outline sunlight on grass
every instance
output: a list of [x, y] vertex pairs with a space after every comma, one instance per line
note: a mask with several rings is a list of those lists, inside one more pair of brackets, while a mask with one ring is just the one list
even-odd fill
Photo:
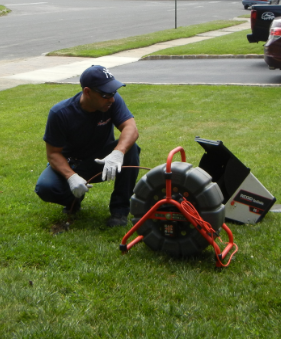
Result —
[[149, 54], [150, 55], [196, 55], [200, 54], [215, 55], [221, 55], [232, 54], [236, 55], [257, 54], [264, 55], [263, 44], [250, 44], [247, 39], [247, 34], [251, 32], [250, 30], [244, 30], [242, 31], [233, 33], [219, 37], [214, 38], [198, 42], [177, 47], [170, 48], [162, 50]]

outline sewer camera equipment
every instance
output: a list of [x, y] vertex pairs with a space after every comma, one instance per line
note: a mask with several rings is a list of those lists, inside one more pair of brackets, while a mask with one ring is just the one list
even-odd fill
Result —
[[[133, 216], [132, 221], [134, 225], [124, 236], [120, 245], [120, 250], [125, 253], [141, 240], [154, 251], [163, 251], [175, 258], [186, 257], [200, 253], [209, 245], [213, 246], [216, 257], [216, 267], [223, 267], [228, 266], [238, 249], [237, 245], [233, 242], [233, 236], [231, 231], [225, 223], [225, 219], [240, 223], [257, 222], [261, 220], [276, 200], [235, 156], [225, 147], [221, 141], [213, 141], [196, 137], [195, 139], [206, 151], [203, 156], [198, 167], [194, 168], [191, 164], [187, 163], [184, 149], [180, 146], [172, 150], [168, 155], [167, 162], [154, 168], [141, 178], [135, 187], [131, 202], [130, 211]], [[225, 248], [221, 249], [216, 240], [220, 239], [219, 234], [222, 229], [226, 232], [228, 239]], [[181, 161], [172, 162], [173, 157], [177, 152], [181, 152]], [[127, 244], [128, 239], [137, 231], [138, 236]], [[228, 254], [229, 258], [227, 264], [222, 263]]]

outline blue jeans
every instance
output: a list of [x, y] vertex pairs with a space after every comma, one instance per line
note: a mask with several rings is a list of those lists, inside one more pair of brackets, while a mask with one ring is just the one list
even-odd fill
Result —
[[[35, 191], [40, 198], [44, 201], [59, 204], [70, 208], [75, 198], [71, 191], [67, 181], [62, 175], [52, 169], [52, 168], [49, 164], [46, 169], [41, 174], [36, 184]], [[114, 185], [114, 189], [112, 193], [109, 206], [111, 215], [112, 214], [128, 215], [130, 210], [130, 199], [133, 193], [137, 178], [139, 169], [129, 168], [123, 168], [120, 173], [117, 173]], [[97, 158], [101, 159], [110, 154], [117, 144], [118, 140], [117, 140], [109, 144], [93, 157], [81, 160], [75, 161], [70, 165], [76, 173], [88, 181], [92, 177], [103, 170], [103, 165], [97, 164], [94, 160]], [[125, 154], [124, 159], [123, 166], [139, 166], [139, 157], [140, 149], [138, 145], [134, 144], [129, 151]], [[102, 182], [101, 175], [100, 175], [91, 182]], [[83, 197], [79, 200], [83, 201]]]

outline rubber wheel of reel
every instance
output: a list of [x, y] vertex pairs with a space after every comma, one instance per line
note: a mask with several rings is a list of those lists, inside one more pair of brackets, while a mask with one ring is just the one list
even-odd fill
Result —
[[[177, 201], [181, 201], [183, 196], [192, 203], [202, 218], [210, 224], [218, 234], [225, 219], [225, 209], [223, 203], [223, 196], [219, 187], [216, 183], [212, 182], [211, 176], [205, 171], [199, 167], [193, 168], [191, 164], [184, 162], [173, 162], [171, 165], [172, 177], [172, 198]], [[182, 220], [176, 221], [149, 219], [144, 222], [137, 231], [139, 235], [144, 235], [143, 242], [154, 251], [163, 251], [174, 257], [185, 257], [200, 253], [209, 245], [208, 241], [200, 234], [188, 220], [181, 218]], [[140, 220], [158, 201], [165, 198], [166, 184], [165, 178], [166, 164], [162, 164], [152, 169], [144, 176], [140, 180], [135, 187], [134, 194], [131, 199], [130, 211], [133, 216], [132, 222], [134, 224]], [[161, 205], [158, 211], [179, 212], [177, 208], [170, 204]]]

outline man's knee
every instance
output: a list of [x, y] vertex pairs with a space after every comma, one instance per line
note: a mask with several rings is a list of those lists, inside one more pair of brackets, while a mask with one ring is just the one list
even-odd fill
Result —
[[40, 180], [40, 177], [35, 187], [35, 193], [44, 201], [48, 202], [50, 201], [51, 193], [52, 190], [50, 185], [46, 182], [48, 181]]
[[35, 193], [44, 201], [48, 201], [47, 198], [47, 191], [45, 187], [44, 186], [37, 183], [35, 187]]
[[63, 186], [67, 186], [67, 183], [63, 183], [62, 180], [57, 173], [52, 170], [51, 167], [48, 166], [42, 173], [39, 178], [35, 187], [35, 193], [44, 201], [48, 202], [52, 202], [56, 201], [56, 197], [60, 195], [64, 192], [66, 188]]

